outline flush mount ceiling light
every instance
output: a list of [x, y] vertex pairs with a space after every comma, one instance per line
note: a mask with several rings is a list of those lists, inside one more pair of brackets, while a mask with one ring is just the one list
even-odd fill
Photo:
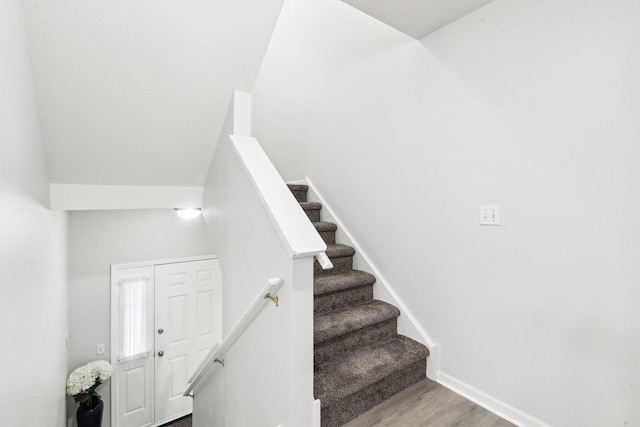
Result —
[[193, 219], [197, 217], [201, 214], [201, 208], [175, 208], [175, 210], [180, 218], [187, 219]]

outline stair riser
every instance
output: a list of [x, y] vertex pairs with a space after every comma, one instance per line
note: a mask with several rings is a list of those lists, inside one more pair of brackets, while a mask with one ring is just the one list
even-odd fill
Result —
[[329, 406], [322, 404], [321, 411], [321, 423], [322, 427], [339, 427], [354, 418], [408, 387], [425, 378], [426, 378], [426, 358], [407, 367], [401, 371], [397, 372], [374, 384]]
[[384, 342], [396, 336], [397, 332], [397, 318], [392, 318], [374, 325], [368, 326], [331, 339], [325, 342], [319, 343], [314, 346], [314, 365], [325, 363], [336, 357], [341, 357], [346, 354], [353, 352], [359, 347], [377, 342]]
[[314, 299], [314, 314], [320, 314], [348, 307], [365, 303], [373, 300], [373, 285], [367, 285], [316, 296]]
[[321, 221], [320, 216], [320, 209], [304, 209], [304, 211], [307, 216], [310, 220], [312, 222], [319, 222]]
[[291, 190], [291, 191], [298, 202], [307, 202], [307, 191], [299, 190]]
[[319, 232], [319, 233], [321, 237], [327, 245], [331, 245], [336, 244], [336, 242], [335, 231], [326, 231], [324, 232]]
[[348, 272], [352, 270], [353, 264], [353, 256], [348, 256], [344, 257], [338, 257], [330, 259], [333, 265], [333, 269], [327, 270], [323, 270], [319, 263], [316, 261], [314, 264], [314, 276], [317, 277]]

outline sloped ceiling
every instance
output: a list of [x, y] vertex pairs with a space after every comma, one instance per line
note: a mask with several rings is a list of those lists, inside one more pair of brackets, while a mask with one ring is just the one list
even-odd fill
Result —
[[44, 140], [48, 159], [50, 182], [77, 184], [196, 186], [203, 184], [234, 89], [251, 90], [280, 10], [283, 0], [23, 0]]
[[[203, 186], [234, 89], [251, 91], [283, 2], [278, 0], [23, 0], [43, 136], [48, 160], [49, 178], [51, 183], [72, 184], [157, 186]], [[348, 3], [416, 38], [450, 22], [489, 2], [484, 0], [343, 0]]]
[[414, 38], [419, 39], [432, 32], [491, 2], [493, 0], [343, 0], [343, 1]]

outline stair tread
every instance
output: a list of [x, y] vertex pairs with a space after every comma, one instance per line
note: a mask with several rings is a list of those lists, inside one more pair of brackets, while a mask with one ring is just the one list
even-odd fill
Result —
[[355, 254], [355, 249], [351, 246], [340, 244], [335, 244], [331, 245], [327, 245], [326, 254], [329, 258], [334, 258], [352, 256]]
[[322, 209], [322, 205], [320, 203], [316, 202], [299, 202], [300, 206], [304, 209], [302, 210], [318, 210]]
[[329, 405], [355, 393], [393, 374], [414, 363], [426, 358], [430, 352], [425, 346], [407, 337], [399, 335], [396, 337], [383, 343], [377, 343], [363, 347], [349, 354], [318, 366], [314, 378], [314, 394], [316, 399], [320, 399], [323, 407]]
[[320, 221], [322, 222], [314, 222], [312, 223], [318, 232], [332, 231], [336, 231], [338, 226], [334, 223]]
[[314, 316], [314, 344], [320, 343], [345, 334], [391, 319], [400, 315], [399, 308], [385, 302], [377, 300], [374, 300], [367, 303], [351, 307], [344, 308], [333, 312]]
[[292, 191], [308, 191], [308, 185], [304, 184], [287, 184], [288, 188]]
[[366, 272], [357, 270], [354, 270], [336, 275], [316, 277], [314, 280], [314, 295], [322, 295], [328, 293], [340, 291], [362, 286], [371, 285], [376, 281], [375, 276]]

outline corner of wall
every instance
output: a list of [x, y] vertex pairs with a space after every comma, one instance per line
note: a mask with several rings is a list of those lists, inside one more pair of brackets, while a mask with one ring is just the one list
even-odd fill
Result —
[[232, 104], [233, 114], [233, 135], [240, 136], [251, 136], [252, 124], [252, 113], [251, 94], [239, 90], [235, 90]]

